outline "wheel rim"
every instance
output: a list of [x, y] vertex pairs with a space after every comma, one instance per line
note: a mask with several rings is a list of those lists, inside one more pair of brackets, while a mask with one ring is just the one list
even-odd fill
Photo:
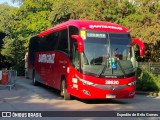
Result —
[[64, 95], [65, 87], [65, 83], [66, 82], [62, 81], [62, 95]]
[[33, 79], [33, 84], [35, 84], [35, 75]]

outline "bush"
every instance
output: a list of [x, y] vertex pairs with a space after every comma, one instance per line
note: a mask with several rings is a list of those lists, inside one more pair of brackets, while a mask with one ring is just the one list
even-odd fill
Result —
[[21, 62], [21, 63], [13, 65], [11, 69], [18, 71], [17, 72], [17, 76], [24, 76], [25, 74], [25, 68], [24, 61]]
[[156, 76], [151, 73], [147, 72], [149, 71], [143, 70], [142, 70], [138, 68], [137, 71], [137, 90], [142, 91], [159, 91], [160, 89], [160, 75]]
[[159, 89], [160, 91], [160, 73], [157, 77], [156, 82]]

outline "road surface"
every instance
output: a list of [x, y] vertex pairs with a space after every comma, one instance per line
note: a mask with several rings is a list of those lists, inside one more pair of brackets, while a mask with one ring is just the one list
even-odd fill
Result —
[[[57, 111], [61, 111], [62, 115], [62, 117], [58, 116], [53, 118], [52, 119], [60, 118], [65, 120], [66, 119], [70, 120], [71, 119], [75, 120], [74, 119], [78, 120], [82, 119], [89, 120], [103, 119], [105, 120], [109, 119], [120, 120], [118, 119], [122, 117], [99, 117], [101, 118], [95, 117], [82, 117], [84, 116], [76, 118], [74, 117], [68, 118], [70, 117], [63, 117], [63, 111], [87, 111], [85, 112], [94, 111], [103, 111], [103, 113], [111, 111], [119, 111], [117, 112], [125, 111], [126, 113], [130, 111], [156, 111], [155, 113], [160, 110], [160, 97], [156, 97], [141, 95], [136, 95], [134, 99], [127, 99], [105, 100], [81, 100], [77, 98], [75, 98], [72, 100], [66, 101], [61, 97], [60, 96], [58, 91], [49, 87], [43, 86], [45, 85], [33, 86], [32, 84], [32, 80], [28, 79], [26, 79], [23, 77], [19, 77], [16, 81], [15, 87], [10, 91], [9, 92], [9, 88], [0, 87], [0, 111], [48, 111], [52, 112]], [[158, 119], [160, 120], [160, 117], [153, 117], [153, 116], [149, 118], [147, 117], [133, 117], [129, 119], [135, 119], [144, 120], [146, 119], [151, 120]], [[0, 120], [7, 119], [16, 120], [22, 118], [0, 118]], [[42, 120], [39, 118], [24, 118], [27, 120]], [[52, 118], [49, 117], [44, 118], [48, 120]], [[128, 117], [123, 118], [127, 120], [128, 120]], [[95, 114], [95, 112], [92, 113]]]

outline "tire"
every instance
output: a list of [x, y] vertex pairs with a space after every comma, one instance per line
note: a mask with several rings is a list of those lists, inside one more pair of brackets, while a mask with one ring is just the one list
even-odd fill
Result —
[[61, 88], [60, 95], [64, 97], [64, 100], [71, 100], [71, 95], [69, 94], [68, 93], [66, 89], [66, 80], [64, 78], [61, 82]]
[[37, 80], [36, 82], [35, 74], [33, 74], [33, 81], [32, 81], [34, 86], [37, 86], [38, 84]]

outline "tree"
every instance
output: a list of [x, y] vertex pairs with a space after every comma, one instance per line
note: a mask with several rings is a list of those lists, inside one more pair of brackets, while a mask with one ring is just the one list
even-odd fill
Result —
[[12, 7], [7, 4], [1, 4], [0, 7], [0, 32], [1, 32], [0, 36], [1, 40], [0, 41], [1, 41], [0, 50], [0, 65], [1, 63], [0, 67], [1, 66], [0, 68], [4, 67], [8, 68], [8, 65], [12, 62], [7, 59], [9, 58], [10, 60], [10, 57], [6, 57], [8, 56], [1, 51], [3, 51], [2, 48], [4, 48], [5, 43], [6, 43], [3, 38], [7, 35], [8, 36], [10, 32], [11, 21], [12, 21], [10, 18], [10, 17], [14, 12], [16, 9], [17, 8]]
[[24, 70], [24, 57], [25, 53], [28, 49], [28, 45], [30, 37], [37, 34], [42, 31], [46, 29], [50, 26], [50, 22], [48, 20], [48, 16], [50, 12], [52, 4], [51, 0], [50, 1], [48, 0], [43, 1], [41, 0], [25, 0], [21, 6], [17, 9], [15, 11], [11, 11], [12, 14], [9, 15], [8, 18], [10, 24], [5, 27], [6, 31], [8, 34], [8, 35], [4, 40], [4, 45], [2, 50], [2, 54], [6, 56], [8, 59], [8, 61], [12, 63], [13, 68], [17, 69], [19, 74], [23, 74], [21, 73], [20, 72]]
[[160, 51], [159, 47], [157, 47], [160, 43], [160, 6], [160, 2], [157, 1], [153, 2], [149, 0], [136, 0], [136, 1], [134, 4], [134, 5], [136, 9], [135, 13], [129, 15], [124, 18], [121, 22], [123, 25], [130, 29], [131, 35], [135, 37], [139, 38], [145, 42], [147, 47], [146, 55], [145, 60], [146, 61], [160, 61], [159, 57]]
[[159, 57], [160, 51], [159, 44], [160, 46], [160, 2], [157, 0], [152, 1], [148, 0], [135, 0], [131, 2], [128, 0], [76, 0], [78, 1], [72, 0], [11, 0], [14, 2], [19, 2], [20, 6], [19, 8], [16, 8], [5, 5], [0, 5], [0, 30], [8, 35], [4, 38], [4, 44], [3, 49], [1, 52], [7, 59], [11, 63], [13, 67], [17, 66], [19, 68], [23, 69], [24, 60], [23, 60], [25, 52], [28, 50], [28, 44], [31, 37], [52, 26], [66, 21], [70, 19], [85, 19], [105, 21], [117, 23], [123, 25], [130, 30], [132, 37], [140, 38], [146, 43], [147, 49], [146, 56], [143, 60], [148, 61], [149, 59], [152, 61], [160, 61]]

